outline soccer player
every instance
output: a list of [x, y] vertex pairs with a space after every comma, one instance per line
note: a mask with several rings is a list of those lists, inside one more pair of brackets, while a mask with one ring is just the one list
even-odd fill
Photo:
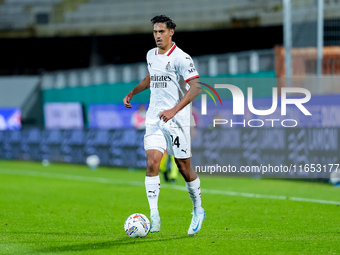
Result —
[[190, 226], [188, 231], [188, 235], [194, 235], [199, 232], [206, 214], [204, 210], [201, 206], [201, 199], [200, 180], [196, 173], [191, 166], [190, 125], [193, 119], [190, 106], [192, 101], [201, 91], [198, 81], [199, 74], [195, 68], [192, 58], [178, 47], [172, 40], [176, 25], [170, 18], [164, 15], [160, 15], [151, 19], [153, 26], [153, 34], [157, 47], [150, 50], [147, 54], [147, 61], [149, 74], [132, 90], [129, 92], [123, 100], [125, 107], [130, 108], [132, 107], [130, 103], [134, 95], [149, 88], [151, 91], [149, 107], [146, 116], [146, 132], [144, 138], [144, 147], [146, 151], [147, 167], [145, 182], [146, 191], [150, 208], [151, 222], [150, 233], [159, 232], [161, 222], [158, 210], [158, 200], [160, 189], [159, 167], [162, 156], [166, 148], [169, 155], [174, 155], [175, 161], [181, 174], [184, 178], [186, 182], [186, 186], [193, 204], [193, 214]]

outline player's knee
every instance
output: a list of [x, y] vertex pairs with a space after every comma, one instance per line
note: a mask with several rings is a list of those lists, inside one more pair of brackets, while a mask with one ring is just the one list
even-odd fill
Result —
[[147, 159], [147, 169], [148, 173], [152, 174], [154, 173], [158, 173], [158, 169], [159, 169], [160, 162], [159, 162], [156, 160], [152, 158], [148, 158], [150, 159]]

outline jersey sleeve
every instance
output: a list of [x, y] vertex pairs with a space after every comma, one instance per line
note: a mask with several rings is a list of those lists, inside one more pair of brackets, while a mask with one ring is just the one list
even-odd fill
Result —
[[199, 75], [195, 67], [194, 63], [192, 59], [188, 54], [185, 54], [178, 58], [179, 63], [179, 72], [182, 76], [186, 83], [193, 79], [199, 77]]
[[154, 51], [152, 49], [148, 51], [146, 55], [147, 68], [149, 73], [150, 73], [151, 64], [150, 63], [151, 60], [150, 60], [152, 52]]

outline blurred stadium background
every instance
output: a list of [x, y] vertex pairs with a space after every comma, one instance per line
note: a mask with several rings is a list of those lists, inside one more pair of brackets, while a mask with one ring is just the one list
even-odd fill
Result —
[[[147, 51], [154, 46], [150, 21], [153, 16], [163, 13], [173, 18], [178, 25], [173, 41], [192, 56], [202, 79], [239, 79], [245, 88], [244, 78], [260, 82], [256, 89], [256, 98], [270, 97], [272, 86], [285, 86], [284, 7], [285, 0], [213, 0], [168, 1], [158, 0], [135, 1], [97, 0], [0, 0], [0, 130], [0, 158], [39, 161], [46, 159], [53, 162], [84, 163], [87, 156], [94, 154], [99, 156], [103, 165], [121, 167], [144, 168], [146, 164], [143, 146], [143, 131], [134, 129], [130, 121], [133, 111], [123, 108], [122, 99], [147, 73], [145, 58]], [[318, 83], [317, 74], [318, 0], [291, 0], [291, 6], [292, 86], [302, 86], [310, 90], [316, 99], [312, 102], [313, 120], [302, 121], [298, 128], [253, 129], [238, 128], [223, 132], [209, 129], [209, 122], [199, 120], [193, 145], [194, 163], [198, 165], [228, 162], [238, 165], [252, 165], [264, 162], [276, 165], [284, 164], [339, 163], [340, 89], [338, 82], [340, 70], [340, 0], [324, 0], [322, 15], [322, 84]], [[147, 105], [150, 94], [146, 91], [134, 97], [134, 110], [141, 104]], [[329, 173], [310, 173], [301, 177], [328, 178]], [[215, 149], [204, 147], [208, 140]], [[231, 99], [226, 95], [223, 100]]]

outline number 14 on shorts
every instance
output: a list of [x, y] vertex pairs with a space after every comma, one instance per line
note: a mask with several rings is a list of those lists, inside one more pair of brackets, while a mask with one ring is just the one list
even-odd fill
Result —
[[180, 145], [179, 140], [179, 136], [176, 136], [174, 139], [173, 135], [170, 135], [172, 143], [172, 146], [175, 146], [176, 145], [178, 149]]

